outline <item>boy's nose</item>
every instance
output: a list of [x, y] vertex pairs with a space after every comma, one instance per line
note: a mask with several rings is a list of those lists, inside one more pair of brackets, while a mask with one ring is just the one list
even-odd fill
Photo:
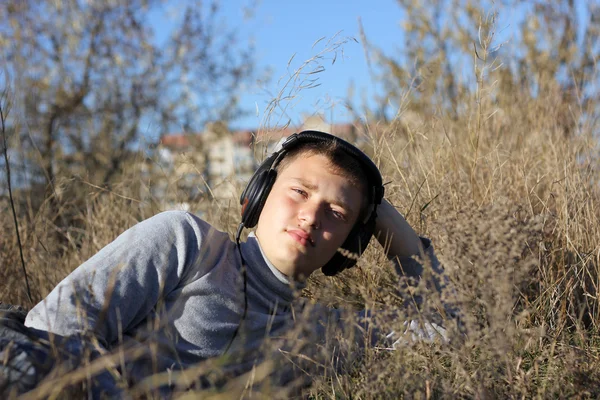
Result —
[[320, 226], [320, 206], [312, 204], [305, 204], [301, 209], [299, 213], [299, 220], [305, 224], [312, 227], [314, 229], [318, 229]]

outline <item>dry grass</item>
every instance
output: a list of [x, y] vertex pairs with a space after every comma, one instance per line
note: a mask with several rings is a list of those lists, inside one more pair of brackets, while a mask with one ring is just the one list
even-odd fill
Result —
[[[599, 318], [600, 250], [598, 144], [592, 126], [578, 125], [580, 115], [566, 122], [552, 90], [533, 99], [516, 94], [500, 108], [486, 99], [482, 88], [463, 104], [464, 112], [456, 119], [434, 116], [406, 124], [401, 113], [388, 125], [370, 129], [369, 151], [383, 172], [387, 197], [420, 233], [433, 239], [437, 254], [453, 282], [464, 321], [463, 334], [455, 330], [450, 344], [411, 342], [393, 352], [367, 347], [342, 374], [322, 364], [322, 373], [310, 376], [297, 385], [276, 388], [269, 379], [273, 365], [265, 364], [249, 374], [228, 381], [220, 391], [203, 392], [204, 397], [235, 398], [251, 395], [256, 398], [285, 397], [302, 385], [302, 395], [316, 399], [451, 398], [600, 398]], [[64, 183], [73, 190], [87, 191], [86, 203], [72, 207], [68, 198], [60, 199], [61, 209], [78, 223], [67, 229], [56, 230], [44, 206], [34, 211], [23, 198], [20, 210], [25, 257], [35, 300], [41, 300], [65, 275], [137, 221], [150, 216], [163, 208], [159, 199], [140, 198], [135, 171], [109, 193], [73, 180]], [[334, 278], [313, 277], [305, 294], [328, 305], [355, 309], [365, 307], [402, 313], [396, 289], [400, 286], [379, 247], [373, 244], [355, 268]], [[28, 304], [8, 204], [0, 204], [0, 265], [0, 298], [3, 302]], [[233, 233], [237, 225], [239, 208], [235, 202], [220, 203], [203, 199], [191, 209], [207, 210], [206, 219], [222, 230]], [[385, 330], [400, 326], [400, 319], [380, 318], [377, 323]], [[426, 305], [438, 302], [434, 293], [426, 295]], [[570, 135], [565, 134], [564, 126], [570, 124], [577, 125]], [[137, 396], [145, 393], [144, 386], [130, 389]], [[207, 371], [203, 366], [189, 372], [195, 376]], [[200, 396], [200, 392], [181, 392], [182, 396]], [[356, 345], [349, 344], [346, 352], [358, 352]], [[307, 343], [289, 353], [298, 354]], [[79, 380], [85, 381], [85, 373], [79, 373]]]
[[[455, 284], [466, 326], [467, 338], [447, 345], [414, 343], [388, 353], [369, 348], [346, 374], [313, 375], [304, 393], [315, 398], [483, 397], [596, 397], [600, 395], [597, 300], [599, 241], [597, 172], [594, 167], [596, 143], [589, 131], [567, 139], [545, 117], [543, 128], [536, 120], [509, 137], [514, 120], [522, 118], [528, 111], [516, 106], [485, 126], [480, 135], [478, 164], [472, 169], [472, 148], [461, 136], [465, 122], [429, 121], [409, 129], [397, 123], [372, 134], [375, 139], [372, 151], [384, 172], [389, 200], [408, 216], [408, 220], [419, 232], [432, 238], [439, 257]], [[85, 185], [80, 190], [89, 190], [89, 202], [78, 216], [79, 225], [56, 235], [43, 212], [31, 213], [21, 223], [25, 254], [36, 300], [43, 298], [62, 277], [139, 219], [150, 215], [155, 211], [125, 198], [132, 196], [125, 183], [112, 194], [101, 193]], [[328, 304], [354, 309], [365, 305], [385, 310], [399, 307], [395, 293], [398, 283], [377, 246], [372, 246], [356, 268], [332, 279], [316, 276], [309, 285], [308, 294]], [[2, 218], [3, 230], [1, 252], [3, 268], [0, 276], [2, 301], [27, 304], [10, 218]], [[232, 233], [237, 223], [238, 206], [210, 204], [207, 220]], [[258, 388], [253, 392], [258, 398], [261, 388], [272, 394], [280, 392], [260, 386], [260, 379], [254, 376]], [[242, 393], [230, 383], [226, 391], [235, 398]], [[381, 322], [385, 328], [393, 328], [394, 321]], [[497, 136], [499, 128], [506, 134]]]

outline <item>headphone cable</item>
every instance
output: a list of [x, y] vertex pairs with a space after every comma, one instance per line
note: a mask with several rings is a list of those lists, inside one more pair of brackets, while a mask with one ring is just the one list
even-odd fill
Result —
[[227, 354], [234, 340], [237, 336], [244, 321], [247, 315], [248, 306], [247, 287], [247, 265], [241, 251], [240, 239], [241, 233], [244, 227], [243, 221], [239, 226], [236, 235], [236, 244], [241, 260], [242, 264], [241, 269], [243, 280], [244, 306], [243, 313], [239, 323], [234, 332], [223, 354]]

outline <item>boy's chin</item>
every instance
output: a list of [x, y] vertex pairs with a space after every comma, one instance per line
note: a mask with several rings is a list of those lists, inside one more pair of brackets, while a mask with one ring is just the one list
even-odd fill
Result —
[[307, 267], [306, 260], [298, 260], [298, 263], [292, 262], [290, 264], [290, 259], [287, 259], [285, 263], [280, 263], [279, 265], [275, 265], [278, 270], [287, 276], [296, 280], [304, 280], [308, 278], [314, 271], [314, 269]]
[[321, 266], [315, 268], [316, 263], [313, 262], [308, 265], [305, 264], [296, 266], [294, 267], [292, 277], [293, 275], [294, 279], [300, 281], [308, 279], [315, 271], [321, 269]]
[[310, 270], [312, 271], [300, 271], [296, 272], [295, 277], [294, 279], [301, 282], [307, 280], [314, 271], [315, 270]]

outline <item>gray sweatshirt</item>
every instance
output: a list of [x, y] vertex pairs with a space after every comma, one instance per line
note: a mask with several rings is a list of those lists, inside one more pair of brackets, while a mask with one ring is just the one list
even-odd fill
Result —
[[[148, 355], [128, 366], [130, 379], [136, 381], [150, 374], [171, 369], [185, 368], [200, 361], [223, 354], [242, 319], [245, 302], [241, 270], [242, 262], [238, 248], [225, 233], [218, 231], [206, 222], [187, 212], [171, 211], [159, 214], [132, 227], [67, 276], [47, 297], [30, 311], [25, 322], [26, 326], [66, 336], [92, 332], [107, 351], [122, 343], [128, 348], [139, 346], [149, 349]], [[278, 335], [290, 327], [292, 320], [292, 302], [297, 296], [287, 279], [269, 263], [263, 255], [256, 237], [252, 235], [240, 246], [247, 270], [247, 312], [242, 329], [236, 336], [231, 347], [232, 352], [242, 350], [247, 353], [258, 349], [266, 336]], [[331, 318], [339, 321], [339, 313], [333, 312]]]

